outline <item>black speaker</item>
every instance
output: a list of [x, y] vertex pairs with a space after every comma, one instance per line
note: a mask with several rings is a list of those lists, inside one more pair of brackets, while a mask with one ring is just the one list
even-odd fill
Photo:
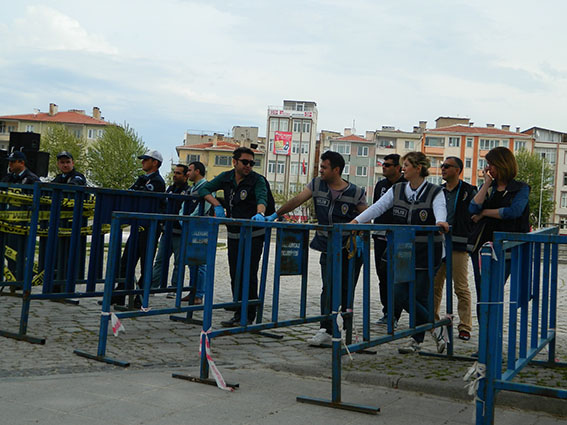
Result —
[[5, 177], [8, 173], [8, 161], [7, 159], [8, 155], [8, 151], [4, 150], [0, 150], [0, 180]]
[[35, 152], [39, 151], [40, 147], [40, 134], [31, 132], [10, 132], [9, 152], [16, 150], [21, 150], [25, 149], [31, 152]]
[[23, 149], [22, 151], [26, 156], [27, 160], [26, 165], [30, 170], [40, 177], [47, 177], [48, 173], [49, 163], [49, 159], [50, 155], [48, 152], [32, 151], [34, 150]]

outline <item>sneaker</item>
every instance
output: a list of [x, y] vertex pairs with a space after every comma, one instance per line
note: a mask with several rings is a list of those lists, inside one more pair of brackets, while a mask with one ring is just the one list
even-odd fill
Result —
[[389, 316], [385, 315], [377, 321], [376, 324], [381, 325], [387, 325], [388, 321], [388, 317]]
[[398, 348], [398, 352], [401, 354], [407, 354], [416, 353], [420, 351], [421, 349], [421, 344], [414, 339], [410, 337], [407, 343], [403, 345]]
[[[175, 299], [176, 297], [176, 292], [168, 292], [166, 296], [167, 299]], [[175, 287], [171, 286], [169, 286], [168, 289], [175, 289]]]
[[437, 348], [437, 352], [441, 354], [445, 351], [446, 345], [445, 328], [443, 325], [442, 327], [436, 328], [432, 330], [431, 334], [436, 343]]
[[313, 336], [313, 337], [308, 340], [309, 345], [320, 346], [327, 345], [331, 345], [332, 341], [332, 337], [331, 335], [327, 333], [326, 329], [322, 328]]

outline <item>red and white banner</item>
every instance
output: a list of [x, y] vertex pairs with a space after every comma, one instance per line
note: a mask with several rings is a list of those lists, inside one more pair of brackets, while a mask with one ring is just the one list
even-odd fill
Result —
[[279, 155], [290, 155], [291, 151], [292, 133], [288, 132], [276, 131], [274, 138], [274, 144], [273, 153]]

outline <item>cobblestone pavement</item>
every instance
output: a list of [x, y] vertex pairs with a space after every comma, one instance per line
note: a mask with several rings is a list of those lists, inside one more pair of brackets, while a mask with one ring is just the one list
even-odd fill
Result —
[[[81, 299], [78, 306], [46, 301], [32, 301], [28, 335], [47, 337], [46, 345], [35, 345], [0, 337], [0, 377], [30, 376], [111, 370], [116, 367], [83, 358], [72, 353], [75, 348], [96, 354], [100, 317], [100, 307], [95, 299]], [[319, 377], [329, 377], [331, 373], [331, 350], [311, 347], [306, 342], [318, 328], [318, 323], [271, 330], [284, 338], [279, 340], [256, 334], [243, 334], [217, 338], [212, 341], [213, 357], [227, 381], [231, 380], [231, 371], [246, 370], [252, 372], [259, 367]], [[431, 394], [471, 399], [464, 391], [462, 378], [473, 361], [450, 361], [445, 358], [398, 354], [397, 347], [405, 342], [401, 340], [375, 347], [376, 354], [354, 354], [352, 361], [346, 355], [343, 359], [343, 377], [347, 380], [426, 392]], [[167, 315], [122, 320], [127, 331], [116, 337], [108, 336], [107, 356], [130, 362], [133, 369], [156, 368], [196, 368], [199, 363], [199, 326], [171, 321]], [[567, 362], [567, 323], [564, 319], [567, 312], [567, 266], [561, 264], [558, 313], [559, 325], [557, 330], [559, 335], [556, 353], [559, 361]], [[280, 320], [295, 318], [299, 315], [300, 277], [281, 277]], [[567, 377], [567, 369], [550, 370], [528, 366], [517, 378], [518, 382], [528, 382], [564, 388]], [[308, 315], [318, 315], [321, 283], [317, 252], [309, 251]], [[217, 256], [215, 284], [215, 301], [230, 301], [230, 288], [226, 250], [220, 249]], [[18, 329], [21, 301], [18, 297], [0, 297], [1, 329], [14, 331]], [[372, 335], [384, 333], [384, 327], [374, 324], [381, 315], [376, 276], [373, 271], [371, 275], [372, 297]], [[470, 341], [455, 340], [455, 355], [469, 355], [476, 351], [477, 333], [476, 328]], [[358, 284], [355, 307], [355, 327], [359, 336], [362, 331], [361, 319], [356, 311], [361, 311], [362, 285]], [[164, 294], [150, 297], [150, 306], [154, 309], [174, 306], [174, 300], [166, 299]], [[229, 318], [232, 313], [217, 309], [213, 314], [213, 328], [220, 328], [220, 321]], [[526, 408], [538, 408], [540, 398], [533, 397], [521, 405]], [[268, 286], [264, 318], [270, 317], [271, 291]], [[435, 344], [431, 338], [426, 337], [423, 349], [434, 352]], [[403, 315], [399, 328], [407, 327], [407, 315]], [[330, 393], [330, 387], [321, 389], [322, 395]], [[194, 317], [202, 317], [199, 311]]]

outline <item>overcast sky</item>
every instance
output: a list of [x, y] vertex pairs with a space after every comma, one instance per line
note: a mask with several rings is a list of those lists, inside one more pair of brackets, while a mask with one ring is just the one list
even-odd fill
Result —
[[22, 0], [3, 3], [0, 27], [0, 115], [31, 113], [35, 107], [46, 113], [50, 101], [59, 105], [60, 110], [85, 109], [90, 115], [93, 106], [99, 106], [106, 121], [131, 124], [149, 147], [161, 150], [165, 158], [176, 160], [175, 146], [181, 144], [186, 129], [227, 132], [235, 125], [257, 125], [264, 136], [267, 105], [281, 105], [284, 99], [317, 101], [319, 113], [318, 129], [341, 130], [354, 124], [359, 135], [387, 124], [408, 131], [422, 119], [432, 127], [437, 116], [470, 117], [477, 125], [506, 124], [524, 129], [535, 125], [567, 132], [567, 31], [564, 21], [567, 10], [567, 1], [483, 1], [354, 0], [342, 1], [202, 1], [160, 0], [34, 1]]

